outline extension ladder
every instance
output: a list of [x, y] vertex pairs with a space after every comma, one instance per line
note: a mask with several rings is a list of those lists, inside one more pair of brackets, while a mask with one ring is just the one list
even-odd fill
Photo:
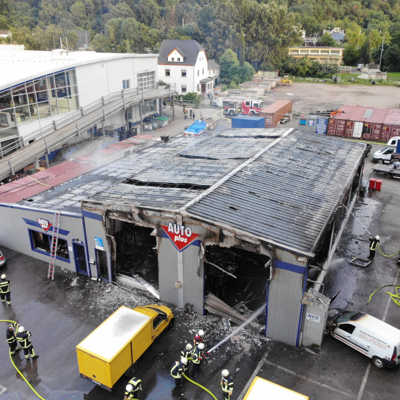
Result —
[[57, 254], [59, 231], [61, 215], [59, 211], [56, 211], [53, 217], [53, 223], [52, 227], [53, 231], [51, 242], [50, 253], [50, 260], [48, 270], [48, 274], [47, 278], [53, 280], [54, 280], [54, 273], [55, 265]]

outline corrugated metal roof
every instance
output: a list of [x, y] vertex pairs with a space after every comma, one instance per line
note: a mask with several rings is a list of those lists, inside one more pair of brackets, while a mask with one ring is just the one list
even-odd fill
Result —
[[[273, 137], [268, 137], [263, 135], [258, 135], [254, 133], [259, 129], [252, 128], [250, 137], [245, 133], [241, 136], [239, 132], [234, 136], [229, 136], [229, 132], [227, 137], [224, 132], [220, 135], [212, 137], [207, 137], [189, 147], [179, 153], [181, 157], [199, 158], [220, 160], [227, 159], [248, 159], [273, 140], [277, 133], [273, 136], [273, 132], [268, 133]], [[231, 140], [235, 138], [237, 140]]]
[[343, 187], [353, 173], [353, 169], [362, 159], [365, 145], [323, 136], [316, 136], [297, 131], [282, 139], [259, 157], [237, 172], [221, 185], [193, 204], [186, 210], [189, 216], [201, 220], [232, 227], [276, 244], [294, 249], [304, 254], [312, 254], [317, 244], [318, 239], [343, 193]]
[[106, 190], [98, 192], [90, 198], [90, 201], [101, 202], [107, 205], [124, 205], [155, 209], [172, 210], [178, 209], [198, 195], [199, 191], [186, 189], [163, 187], [142, 186], [120, 183], [121, 184], [114, 185]]
[[291, 101], [287, 100], [279, 100], [263, 108], [261, 112], [263, 114], [272, 114], [278, 111], [282, 108], [292, 103]]

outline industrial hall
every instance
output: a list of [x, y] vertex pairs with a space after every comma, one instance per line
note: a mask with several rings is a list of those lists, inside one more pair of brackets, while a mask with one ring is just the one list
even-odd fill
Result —
[[64, 268], [89, 277], [110, 281], [123, 277], [136, 278], [155, 289], [162, 301], [181, 307], [189, 306], [201, 313], [210, 311], [210, 297], [232, 307], [239, 305], [251, 312], [265, 305], [263, 320], [266, 336], [291, 345], [321, 344], [329, 301], [320, 292], [324, 266], [339, 240], [344, 226], [358, 196], [367, 146], [337, 138], [305, 133], [295, 129], [268, 129], [235, 129], [217, 130], [197, 137], [181, 136], [158, 139], [140, 136], [116, 143], [91, 156], [82, 156], [13, 182], [0, 186], [0, 219], [8, 221], [8, 230], [0, 232], [0, 241], [4, 246], [47, 262], [52, 257], [52, 236], [57, 235], [55, 268]]

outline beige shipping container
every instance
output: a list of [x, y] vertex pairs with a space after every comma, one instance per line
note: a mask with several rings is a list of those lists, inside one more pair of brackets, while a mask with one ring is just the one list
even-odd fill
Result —
[[279, 100], [263, 108], [259, 115], [260, 117], [264, 117], [265, 121], [265, 127], [267, 128], [276, 127], [279, 123], [281, 119], [286, 115], [284, 114], [290, 114], [292, 111], [292, 101], [286, 100]]

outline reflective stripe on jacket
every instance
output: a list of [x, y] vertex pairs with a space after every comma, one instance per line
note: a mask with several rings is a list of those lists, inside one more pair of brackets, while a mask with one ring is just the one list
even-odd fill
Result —
[[8, 280], [1, 280], [0, 283], [0, 293], [5, 294], [9, 293], [10, 291], [10, 281]]
[[31, 334], [29, 331], [24, 331], [26, 332], [18, 333], [17, 332], [16, 338], [18, 342], [21, 346], [22, 348], [26, 349], [32, 346], [32, 344], [30, 340]]
[[220, 383], [221, 389], [223, 393], [227, 393], [232, 394], [234, 385], [232, 380], [229, 376], [228, 378], [222, 377]]
[[171, 376], [175, 379], [181, 379], [184, 372], [184, 369], [181, 363], [177, 361], [176, 361], [173, 367], [171, 368], [170, 372]]
[[374, 239], [370, 241], [370, 250], [375, 251], [378, 243], [378, 240]]

